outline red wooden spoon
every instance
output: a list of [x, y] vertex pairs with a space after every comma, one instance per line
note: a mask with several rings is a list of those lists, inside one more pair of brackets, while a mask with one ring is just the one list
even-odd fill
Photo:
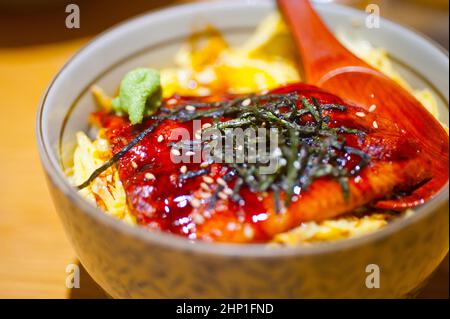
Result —
[[381, 116], [387, 118], [398, 124], [399, 128], [404, 130], [420, 144], [424, 161], [431, 162], [433, 178], [409, 195], [396, 200], [387, 200], [378, 202], [377, 207], [398, 210], [413, 207], [423, 203], [437, 194], [448, 182], [448, 174], [449, 141], [448, 135], [441, 125], [412, 95], [386, 76], [373, 68], [347, 50], [330, 32], [307, 0], [278, 0], [279, 6], [284, 15], [293, 35], [294, 40], [301, 56], [307, 82], [316, 85], [368, 110], [373, 105], [377, 105], [376, 112]]

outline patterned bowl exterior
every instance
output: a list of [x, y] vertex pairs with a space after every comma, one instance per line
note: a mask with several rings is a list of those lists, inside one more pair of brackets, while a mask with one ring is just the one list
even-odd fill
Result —
[[[83, 266], [108, 294], [115, 298], [391, 298], [404, 297], [419, 287], [440, 263], [448, 251], [448, 203], [425, 217], [400, 229], [392, 234], [347, 248], [319, 254], [263, 257], [218, 255], [177, 249], [154, 242], [142, 241], [102, 222], [86, 213], [59, 190], [53, 183], [49, 182], [52, 195], [61, 219]], [[367, 276], [366, 267], [369, 263], [380, 266], [380, 289], [368, 289], [365, 284]]]
[[[59, 215], [82, 264], [103, 289], [114, 298], [381, 298], [404, 297], [416, 290], [440, 263], [448, 251], [448, 187], [434, 200], [418, 210], [417, 214], [404, 220], [397, 220], [384, 229], [374, 234], [327, 245], [289, 248], [273, 251], [268, 247], [241, 246], [204, 244], [191, 244], [184, 239], [166, 234], [152, 233], [136, 227], [131, 227], [102, 213], [80, 197], [68, 183], [60, 168], [58, 149], [63, 124], [71, 101], [77, 101], [81, 91], [86, 91], [100, 72], [112, 84], [117, 84], [119, 75], [102, 72], [112, 65], [119, 65], [125, 70], [128, 55], [141, 51], [150, 44], [157, 45], [171, 39], [186, 38], [193, 21], [206, 16], [222, 29], [253, 28], [262, 17], [273, 9], [274, 2], [261, 0], [257, 2], [239, 1], [191, 5], [139, 17], [101, 36], [76, 55], [55, 78], [44, 96], [38, 113], [37, 126], [38, 145], [42, 163], [48, 175], [48, 183]], [[432, 81], [448, 101], [448, 57], [426, 40], [394, 24], [383, 20], [382, 28], [374, 33], [363, 30], [369, 38], [384, 42], [380, 44], [399, 56], [406, 57], [408, 65], [415, 65], [421, 73]], [[346, 8], [332, 5], [317, 6], [332, 25], [346, 24], [349, 29], [353, 18], [365, 19], [365, 14]], [[66, 127], [73, 132], [83, 129], [89, 106], [80, 102]], [[368, 289], [365, 284], [367, 276], [366, 266], [374, 263], [380, 267], [380, 289]], [[168, 53], [165, 49], [157, 56], [153, 56], [154, 62]], [[153, 29], [165, 31], [148, 34]], [[423, 55], [428, 57], [424, 66]]]

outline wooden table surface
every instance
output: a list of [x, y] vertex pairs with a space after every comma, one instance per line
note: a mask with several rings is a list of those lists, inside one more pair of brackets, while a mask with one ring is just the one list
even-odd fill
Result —
[[[0, 40], [0, 103], [3, 113], [0, 117], [0, 200], [2, 204], [0, 208], [0, 298], [100, 298], [105, 296], [87, 274], [83, 273], [81, 279], [81, 289], [69, 290], [65, 287], [66, 266], [77, 261], [76, 256], [64, 233], [55, 211], [47, 189], [37, 153], [34, 133], [36, 109], [40, 98], [51, 78], [68, 58], [96, 33], [117, 22], [133, 15], [168, 4], [174, 1], [128, 1], [126, 7], [120, 7], [120, 0], [109, 0], [106, 7], [106, 1], [97, 1], [79, 1], [81, 12], [81, 30], [69, 30], [64, 27], [65, 16], [64, 7], [41, 8], [4, 8], [0, 3], [0, 29], [2, 33]], [[420, 297], [448, 298], [448, 257]], [[102, 19], [98, 19], [98, 13], [102, 13]]]

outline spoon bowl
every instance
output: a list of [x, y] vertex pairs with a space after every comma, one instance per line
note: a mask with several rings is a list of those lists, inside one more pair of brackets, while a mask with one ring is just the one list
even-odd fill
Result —
[[449, 144], [448, 135], [440, 123], [408, 92], [392, 80], [357, 57], [343, 46], [328, 29], [314, 10], [308, 0], [278, 0], [279, 7], [283, 13], [290, 28], [296, 45], [300, 53], [307, 82], [318, 86], [336, 95], [369, 111], [375, 104], [376, 108], [376, 115], [391, 120], [402, 130], [417, 141], [421, 148], [420, 156], [424, 163], [431, 165], [432, 179], [419, 187], [410, 194], [397, 199], [383, 200], [374, 205], [379, 208], [398, 210], [415, 207], [431, 199], [448, 183], [448, 155]]

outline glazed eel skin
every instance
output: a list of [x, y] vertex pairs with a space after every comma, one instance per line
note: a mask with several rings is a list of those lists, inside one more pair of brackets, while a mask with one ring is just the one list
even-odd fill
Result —
[[[188, 238], [219, 242], [245, 243], [268, 242], [277, 234], [287, 231], [307, 221], [319, 221], [337, 217], [364, 206], [373, 205], [378, 200], [393, 198], [409, 191], [433, 178], [430, 168], [430, 161], [421, 156], [420, 144], [412, 138], [393, 121], [377, 116], [376, 112], [367, 112], [354, 105], [349, 105], [338, 97], [313, 86], [299, 83], [282, 87], [271, 92], [277, 94], [297, 93], [299, 102], [303, 97], [310, 101], [314, 98], [322, 104], [338, 104], [347, 106], [345, 111], [329, 110], [325, 113], [330, 119], [330, 128], [343, 126], [364, 132], [364, 137], [353, 134], [341, 133], [347, 144], [368, 154], [371, 159], [370, 164], [348, 180], [348, 196], [343, 196], [343, 190], [339, 182], [329, 177], [320, 178], [313, 181], [309, 188], [295, 195], [291, 204], [276, 212], [273, 192], [256, 193], [244, 184], [238, 192], [241, 200], [237, 202], [226, 196], [219, 197], [211, 208], [210, 201], [222, 179], [231, 169], [225, 164], [214, 163], [210, 165], [208, 174], [180, 181], [180, 170], [196, 171], [201, 169], [200, 163], [175, 163], [170, 159], [171, 145], [168, 141], [173, 129], [184, 128], [193, 134], [192, 122], [183, 122], [175, 120], [165, 120], [120, 159], [117, 167], [127, 195], [128, 204], [140, 225], [184, 236]], [[138, 125], [131, 125], [125, 117], [103, 112], [93, 113], [93, 118], [105, 131], [113, 153], [117, 153], [142, 131], [155, 122], [151, 118]], [[165, 108], [173, 108], [191, 102], [209, 102], [234, 98], [230, 95], [200, 98], [175, 96], [164, 103]], [[348, 153], [348, 166], [355, 165], [357, 156]], [[230, 190], [235, 186], [236, 177], [227, 181]], [[212, 123], [213, 118], [202, 118], [202, 123]], [[282, 192], [279, 196], [285, 200], [286, 193]]]

